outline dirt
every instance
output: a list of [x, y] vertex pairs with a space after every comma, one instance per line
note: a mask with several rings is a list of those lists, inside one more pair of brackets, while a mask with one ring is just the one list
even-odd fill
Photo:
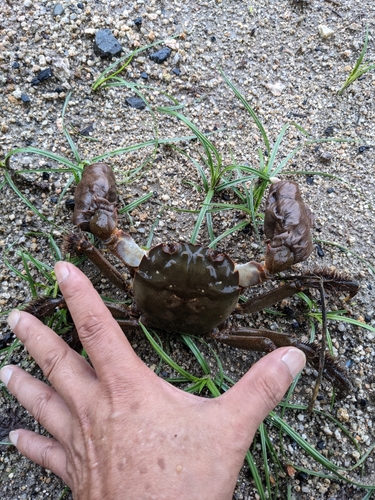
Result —
[[[324, 381], [311, 418], [305, 410], [289, 409], [283, 418], [299, 435], [325, 457], [346, 470], [341, 473], [358, 484], [375, 486], [375, 469], [371, 453], [362, 466], [348, 472], [373, 446], [375, 321], [374, 302], [375, 231], [373, 222], [375, 201], [374, 160], [375, 135], [374, 112], [375, 71], [369, 72], [351, 85], [341, 96], [336, 95], [359, 57], [368, 25], [370, 36], [365, 59], [374, 62], [375, 7], [372, 0], [320, 1], [210, 1], [204, 2], [156, 1], [131, 3], [88, 1], [80, 3], [62, 2], [64, 14], [53, 17], [54, 2], [27, 0], [21, 3], [6, 0], [0, 8], [0, 130], [1, 158], [13, 149], [29, 147], [50, 151], [74, 163], [74, 156], [63, 134], [62, 112], [68, 93], [72, 92], [64, 118], [82, 161], [89, 162], [101, 154], [150, 140], [192, 136], [184, 123], [157, 110], [157, 106], [172, 105], [165, 92], [183, 106], [178, 110], [208, 135], [222, 156], [223, 165], [236, 163], [257, 168], [266, 148], [257, 126], [221, 76], [220, 68], [244, 96], [262, 122], [273, 148], [284, 125], [295, 122], [287, 128], [276, 157], [275, 166], [306, 141], [303, 130], [313, 139], [329, 140], [305, 145], [286, 164], [278, 177], [297, 181], [316, 220], [312, 232], [315, 249], [307, 262], [294, 267], [293, 274], [320, 267], [341, 271], [360, 283], [360, 292], [349, 301], [343, 293], [326, 299], [329, 311], [346, 310], [349, 317], [374, 330], [351, 325], [344, 320], [328, 321], [335, 356], [346, 369], [354, 388], [344, 400], [331, 401], [332, 386]], [[1, 173], [0, 226], [0, 306], [2, 311], [1, 348], [14, 347], [1, 351], [1, 363], [17, 363], [35, 376], [42, 377], [39, 368], [9, 332], [5, 319], [11, 309], [31, 301], [32, 293], [25, 279], [20, 249], [50, 267], [56, 258], [48, 234], [61, 246], [63, 233], [72, 229], [70, 204], [75, 184], [70, 173], [60, 171], [64, 165], [30, 151], [12, 156], [7, 174], [19, 191], [48, 220], [44, 220], [20, 199]], [[170, 240], [189, 240], [205, 196], [194, 161], [162, 142], [156, 150], [152, 145], [108, 158], [118, 181], [119, 206], [124, 206], [151, 192], [152, 196], [119, 221], [140, 245], [146, 245], [152, 232], [152, 244]], [[313, 474], [328, 471], [304, 453], [295, 439], [285, 436], [281, 440], [271, 420], [265, 424], [283, 466], [280, 470], [271, 465], [272, 497], [293, 499], [365, 499], [366, 490], [334, 476], [318, 477]], [[14, 448], [6, 444], [0, 446], [0, 496], [9, 499], [72, 498], [63, 483], [51, 473], [20, 456]], [[173, 53], [161, 66], [148, 57], [165, 44], [138, 53], [121, 75], [130, 85], [92, 91], [92, 84], [110, 63], [94, 53], [94, 33], [108, 27], [126, 52], [167, 38]], [[212, 212], [215, 237], [247, 219], [250, 224], [220, 240], [217, 246], [238, 262], [264, 259], [264, 237], [257, 238], [248, 213], [241, 208]], [[291, 332], [307, 340], [311, 331], [304, 301], [294, 298], [272, 308], [285, 316], [267, 313], [235, 318], [235, 322]], [[0, 435], [3, 443], [10, 429], [20, 426], [45, 434], [44, 429], [2, 388], [0, 395]], [[212, 348], [218, 353], [228, 376], [237, 381], [259, 355], [211, 343]], [[295, 404], [308, 405], [317, 372], [305, 369], [290, 400]], [[234, 495], [236, 499], [260, 499], [247, 464], [243, 466]], [[177, 338], [169, 340], [174, 359], [190, 371], [201, 374], [195, 359]], [[160, 361], [143, 337], [135, 335], [131, 343], [143, 360], [154, 369]], [[127, 106], [125, 99], [136, 96], [133, 83], [150, 86], [142, 91], [150, 105], [142, 110]], [[117, 294], [88, 263], [81, 265], [104, 295]], [[202, 165], [198, 140], [186, 140], [173, 143]], [[213, 203], [241, 203], [234, 191], [225, 190], [214, 196]], [[252, 451], [264, 482], [259, 440]], [[204, 222], [196, 241], [207, 245], [210, 239]], [[54, 168], [54, 172], [16, 175], [16, 171]], [[201, 346], [214, 372], [218, 366], [209, 349]], [[35, 78], [50, 67], [53, 75], [35, 85]], [[31, 264], [30, 275], [46, 283], [41, 273]], [[142, 16], [141, 27], [133, 22]]]

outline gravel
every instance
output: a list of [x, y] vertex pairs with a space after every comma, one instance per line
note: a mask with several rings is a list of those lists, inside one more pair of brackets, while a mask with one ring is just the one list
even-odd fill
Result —
[[[258, 129], [220, 76], [220, 67], [252, 105], [274, 143], [284, 123], [295, 121], [317, 139], [339, 137], [356, 142], [322, 142], [302, 149], [287, 165], [283, 177], [298, 180], [304, 197], [317, 218], [313, 232], [318, 247], [304, 267], [325, 266], [344, 271], [362, 284], [358, 296], [347, 302], [329, 299], [330, 310], [347, 308], [351, 317], [375, 327], [374, 286], [375, 244], [374, 224], [375, 190], [374, 162], [375, 134], [374, 112], [375, 72], [368, 73], [339, 96], [335, 95], [355, 63], [363, 45], [366, 24], [371, 34], [366, 57], [374, 62], [375, 7], [372, 0], [322, 1], [261, 0], [252, 4], [241, 1], [136, 1], [131, 3], [86, 1], [81, 3], [5, 0], [0, 11], [0, 141], [2, 156], [14, 148], [30, 146], [73, 158], [63, 134], [61, 114], [67, 92], [74, 91], [65, 114], [82, 159], [87, 160], [105, 152], [158, 137], [187, 136], [190, 130], [174, 119], [157, 114], [157, 132], [150, 108], [138, 109], [126, 105], [134, 95], [132, 88], [114, 88], [92, 92], [91, 85], [110, 62], [95, 55], [94, 42], [97, 31], [108, 29], [126, 52], [162, 39], [166, 42], [136, 56], [122, 74], [128, 81], [152, 86], [146, 95], [151, 108], [171, 103], [155, 87], [179, 100], [185, 107], [181, 110], [204, 132], [215, 132], [211, 137], [227, 165], [232, 161], [257, 167], [259, 150], [265, 149]], [[285, 418], [301, 436], [341, 467], [351, 467], [375, 441], [373, 422], [375, 400], [374, 333], [342, 321], [329, 323], [334, 350], [342, 365], [346, 365], [354, 389], [347, 398], [330, 406], [331, 385], [324, 383], [315, 407], [340, 421], [342, 428], [324, 414], [289, 411]], [[121, 224], [143, 245], [158, 215], [153, 244], [170, 239], [189, 239], [196, 218], [175, 209], [199, 209], [205, 197], [188, 183], [199, 181], [193, 164], [166, 146], [160, 146], [153, 160], [136, 179], [127, 177], [126, 172], [138, 168], [153, 150], [140, 150], [108, 160], [118, 175], [121, 204], [152, 191], [155, 196], [132, 212], [132, 222], [123, 217]], [[53, 264], [49, 241], [39, 233], [52, 230], [23, 203], [9, 186], [1, 184], [0, 215], [0, 306], [3, 312], [31, 300], [30, 289], [14, 270], [22, 272], [22, 261], [16, 253], [21, 247], [46, 264]], [[22, 457], [13, 448], [2, 445], [0, 463], [0, 497], [10, 499], [60, 498], [66, 488], [58, 478]], [[57, 203], [69, 177], [66, 173], [25, 175], [16, 185], [46, 218], [57, 221], [52, 233], [60, 244], [63, 230], [72, 227], [68, 205], [74, 193], [71, 187]], [[279, 498], [286, 498], [286, 483], [291, 485], [292, 499], [363, 499], [364, 490], [332, 478], [319, 478], [298, 471], [290, 476], [279, 473]], [[0, 397], [2, 440], [11, 428], [18, 425], [40, 432], [46, 432], [3, 390]], [[264, 250], [246, 230], [222, 240], [219, 246], [238, 261], [261, 260]], [[309, 329], [299, 311], [304, 306], [295, 298], [282, 305], [294, 310], [294, 319], [257, 314], [248, 321], [268, 328], [288, 330], [292, 324], [295, 334], [306, 335]], [[258, 356], [231, 348], [213, 345], [231, 378], [238, 379]], [[296, 442], [285, 437], [283, 463], [323, 470], [302, 453]], [[58, 165], [31, 152], [12, 158], [11, 169], [33, 169]], [[259, 499], [247, 465], [242, 468], [234, 499]], [[307, 367], [296, 389], [292, 402], [307, 404], [317, 375]], [[240, 210], [213, 214], [215, 233], [220, 234], [241, 220]], [[280, 147], [279, 161], [302, 143], [303, 133], [290, 126]], [[21, 346], [16, 348], [9, 359], [39, 377], [40, 371]], [[372, 456], [366, 460], [362, 477], [355, 468], [350, 477], [361, 483], [375, 485], [375, 468]], [[132, 342], [139, 355], [151, 366], [159, 361], [141, 337]], [[177, 340], [171, 344], [177, 361], [194, 371], [198, 369]], [[170, 56], [159, 65], [149, 56], [163, 48]], [[3, 320], [0, 340], [4, 346], [13, 340]], [[110, 287], [85, 263], [95, 282], [109, 292]], [[179, 144], [192, 155], [197, 149], [197, 142]], [[279, 451], [278, 434], [269, 428], [271, 438]], [[234, 200], [229, 192], [214, 201]], [[204, 228], [199, 235], [202, 243], [208, 242]], [[346, 430], [354, 436], [358, 449], [350, 442]], [[14, 269], [5, 265], [5, 256]]]

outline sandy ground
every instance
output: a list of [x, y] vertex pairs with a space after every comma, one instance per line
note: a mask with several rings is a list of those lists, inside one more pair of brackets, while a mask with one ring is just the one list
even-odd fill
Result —
[[[98, 141], [72, 134], [83, 161], [109, 151], [156, 138], [189, 136], [189, 130], [181, 122], [158, 113], [130, 108], [124, 102], [135, 94], [131, 88], [114, 88], [92, 92], [92, 84], [109, 63], [96, 56], [92, 47], [96, 30], [110, 28], [127, 53], [134, 48], [181, 33], [169, 59], [160, 66], [148, 59], [154, 48], [137, 55], [122, 75], [129, 82], [142, 83], [167, 92], [185, 106], [181, 111], [202, 131], [215, 133], [210, 137], [221, 154], [225, 165], [233, 161], [259, 168], [258, 148], [266, 150], [258, 129], [220, 76], [219, 66], [242, 93], [261, 119], [272, 146], [285, 123], [295, 122], [316, 139], [335, 137], [353, 141], [320, 143], [303, 148], [285, 167], [281, 177], [298, 180], [303, 196], [315, 215], [314, 251], [304, 269], [322, 265], [344, 271], [361, 283], [360, 293], [351, 301], [329, 300], [329, 310], [347, 308], [350, 317], [375, 327], [374, 296], [375, 234], [373, 225], [375, 200], [374, 163], [375, 130], [374, 119], [375, 72], [367, 74], [339, 97], [337, 93], [355, 63], [363, 46], [366, 24], [370, 32], [367, 59], [375, 61], [373, 38], [375, 6], [372, 0], [289, 1], [154, 1], [133, 3], [89, 1], [81, 3], [62, 2], [64, 14], [53, 17], [54, 4], [46, 1], [2, 1], [0, 8], [0, 140], [3, 156], [14, 148], [30, 146], [74, 159], [62, 132], [62, 110], [68, 91], [73, 91], [66, 113], [66, 124]], [[373, 363], [375, 333], [337, 320], [329, 325], [335, 352], [354, 386], [349, 397], [330, 406], [331, 385], [324, 383], [316, 408], [339, 419], [344, 429], [324, 415], [289, 410], [285, 419], [304, 439], [339, 466], [352, 467], [375, 441], [373, 425], [375, 378]], [[151, 191], [152, 197], [120, 222], [140, 244], [145, 244], [156, 217], [160, 217], [152, 244], [167, 240], [189, 239], [197, 217], [176, 209], [200, 209], [205, 195], [188, 184], [199, 180], [193, 163], [167, 146], [160, 146], [151, 162], [134, 178], [126, 174], [140, 166], [152, 151], [152, 147], [109, 159], [119, 181], [120, 203], [128, 203]], [[53, 258], [46, 234], [52, 234], [59, 245], [64, 230], [73, 228], [65, 202], [73, 198], [73, 186], [63, 193], [70, 176], [56, 171], [47, 178], [40, 174], [28, 175], [16, 184], [21, 192], [47, 218], [55, 217], [55, 228], [34, 215], [7, 184], [1, 184], [0, 209], [0, 245], [2, 253], [0, 273], [0, 305], [3, 313], [30, 300], [30, 288], [15, 272], [24, 270], [18, 251], [24, 248], [43, 263], [53, 265]], [[14, 448], [2, 444], [0, 462], [0, 498], [12, 499], [71, 498], [60, 479], [20, 456]], [[274, 497], [286, 498], [288, 486], [293, 499], [364, 499], [366, 491], [336, 479], [270, 471], [279, 478], [279, 492]], [[302, 303], [293, 299], [285, 305], [294, 311], [292, 319], [265, 314], [237, 321], [293, 332], [302, 336], [308, 334], [308, 325], [301, 315]], [[262, 258], [264, 251], [251, 230], [234, 234], [221, 241], [219, 246], [239, 262]], [[46, 432], [2, 389], [0, 395], [2, 440], [17, 425], [41, 432]], [[212, 344], [222, 359], [226, 373], [237, 380], [259, 356]], [[285, 437], [283, 463], [321, 471], [321, 467], [307, 458], [293, 440]], [[13, 170], [63, 166], [31, 152], [14, 156], [10, 164]], [[259, 499], [247, 465], [242, 468], [234, 499]], [[42, 374], [20, 345], [10, 353], [2, 351], [2, 362], [18, 363], [36, 376]], [[216, 236], [243, 220], [240, 209], [212, 215]], [[286, 132], [277, 157], [277, 164], [303, 142], [303, 134], [292, 126]], [[305, 370], [292, 401], [307, 404], [314, 382], [314, 370]], [[349, 476], [359, 483], [375, 485], [375, 465], [371, 456]], [[136, 351], [151, 366], [158, 365], [158, 358], [142, 338], [132, 339]], [[177, 361], [194, 371], [198, 369], [191, 356], [176, 339], [171, 345]], [[144, 91], [152, 109], [169, 103], [161, 93], [152, 89]], [[86, 263], [84, 267], [107, 295], [112, 288]], [[32, 80], [45, 68], [52, 68], [53, 76], [33, 87]], [[0, 340], [3, 348], [13, 342], [3, 318]], [[198, 143], [185, 141], [180, 146], [197, 160]], [[225, 191], [213, 200], [218, 203], [239, 202], [233, 194]], [[278, 434], [269, 426], [271, 439], [280, 452]], [[334, 32], [326, 39], [319, 32], [320, 24]], [[202, 244], [209, 242], [205, 226], [198, 237]], [[344, 430], [354, 435], [358, 450], [350, 440]], [[133, 22], [141, 16], [143, 24], [138, 28]], [[261, 457], [254, 451], [262, 471]]]

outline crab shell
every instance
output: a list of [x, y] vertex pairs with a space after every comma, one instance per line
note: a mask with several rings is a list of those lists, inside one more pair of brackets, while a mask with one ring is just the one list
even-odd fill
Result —
[[241, 289], [239, 285], [239, 274], [233, 261], [224, 253], [220, 253], [211, 249], [188, 243], [163, 243], [154, 247], [142, 259], [133, 281], [133, 290], [135, 302], [145, 321], [153, 327], [167, 331], [183, 334], [199, 335], [206, 334], [227, 319], [236, 307]]

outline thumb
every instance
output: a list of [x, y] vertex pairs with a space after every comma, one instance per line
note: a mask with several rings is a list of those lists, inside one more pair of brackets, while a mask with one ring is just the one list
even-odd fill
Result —
[[294, 347], [284, 347], [271, 352], [260, 360], [229, 390], [222, 397], [228, 410], [233, 413], [232, 417], [236, 422], [237, 426], [246, 430], [247, 438], [252, 439], [258, 427], [263, 420], [270, 412], [281, 400], [293, 380], [304, 367], [306, 361], [305, 354], [300, 350]]

